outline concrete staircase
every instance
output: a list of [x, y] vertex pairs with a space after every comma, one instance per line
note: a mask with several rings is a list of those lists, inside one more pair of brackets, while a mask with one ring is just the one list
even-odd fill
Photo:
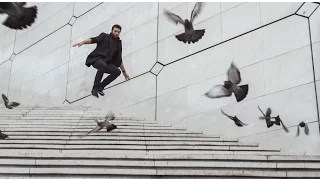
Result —
[[94, 120], [97, 116], [104, 117], [100, 110], [87, 107], [77, 107], [67, 106], [63, 107], [29, 106], [23, 106], [10, 110], [0, 105], [0, 130], [9, 135], [10, 139], [0, 140], [0, 178], [108, 178], [236, 178], [291, 178], [306, 177], [311, 178], [320, 177], [320, 156], [294, 156], [282, 155], [279, 149], [261, 149], [258, 144], [240, 142], [236, 139], [223, 139], [216, 135], [209, 135], [187, 132], [186, 129], [175, 128], [170, 125], [159, 124], [154, 121], [150, 121], [128, 117], [118, 117], [112, 122], [119, 127], [111, 132], [103, 130], [98, 133], [94, 133], [85, 137], [80, 137], [96, 126]]

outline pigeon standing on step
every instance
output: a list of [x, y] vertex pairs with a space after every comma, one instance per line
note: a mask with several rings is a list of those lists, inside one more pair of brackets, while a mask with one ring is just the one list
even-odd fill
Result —
[[0, 139], [4, 139], [9, 138], [9, 136], [3, 133], [2, 132], [0, 129]]
[[37, 11], [37, 6], [28, 7], [24, 7], [26, 4], [26, 2], [0, 2], [0, 14], [4, 13], [8, 15], [8, 17], [3, 23], [3, 25], [7, 26], [8, 28], [15, 29], [21, 29], [26, 28], [36, 21], [34, 20], [37, 18], [37, 14], [38, 10]]
[[2, 98], [6, 107], [6, 108], [11, 109], [14, 107], [16, 107], [20, 105], [20, 103], [14, 102], [10, 102], [8, 98], [7, 97], [7, 96], [3, 95], [5, 94], [2, 94]]
[[105, 121], [100, 121], [100, 122], [97, 120], [94, 121], [97, 123], [97, 126], [92, 130], [85, 135], [87, 135], [91, 133], [100, 131], [101, 129], [106, 128], [107, 132], [112, 131], [112, 130], [117, 128], [117, 126], [109, 122], [110, 120], [114, 120], [115, 118], [114, 114], [110, 113], [112, 114], [110, 114], [107, 116], [106, 117]]
[[304, 128], [304, 131], [306, 135], [309, 135], [309, 130], [308, 125], [304, 122], [302, 120], [302, 123], [301, 121], [297, 127], [298, 128], [297, 131], [297, 135], [295, 136], [299, 136], [300, 132], [299, 128], [301, 127]]
[[244, 123], [235, 116], [234, 117], [226, 114], [221, 108], [222, 115], [223, 114], [229, 118], [230, 119], [234, 121], [237, 126], [242, 127], [248, 125]]
[[210, 90], [204, 94], [206, 96], [210, 98], [215, 98], [228, 97], [232, 95], [233, 92], [235, 96], [237, 101], [238, 102], [242, 101], [247, 95], [248, 93], [249, 87], [248, 85], [244, 85], [238, 86], [238, 85], [241, 81], [241, 75], [239, 69], [235, 66], [236, 65], [232, 62], [230, 67], [227, 73], [228, 79], [228, 81], [224, 81], [224, 85], [216, 85]]
[[197, 42], [200, 38], [201, 39], [205, 32], [205, 29], [198, 30], [194, 30], [193, 23], [194, 19], [200, 14], [203, 8], [204, 3], [200, 2], [197, 2], [194, 7], [191, 14], [190, 21], [187, 19], [184, 20], [179, 16], [169, 11], [165, 10], [164, 9], [165, 13], [164, 13], [168, 18], [168, 19], [177, 25], [180, 23], [180, 24], [184, 25], [185, 31], [186, 32], [178, 35], [176, 35], [176, 38], [180, 41], [184, 42], [184, 43], [188, 42], [188, 44]]

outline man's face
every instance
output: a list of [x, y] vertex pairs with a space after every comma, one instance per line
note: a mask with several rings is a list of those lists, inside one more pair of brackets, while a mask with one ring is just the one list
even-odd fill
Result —
[[121, 32], [119, 28], [113, 28], [112, 33], [113, 36], [117, 38], [119, 37], [120, 33]]

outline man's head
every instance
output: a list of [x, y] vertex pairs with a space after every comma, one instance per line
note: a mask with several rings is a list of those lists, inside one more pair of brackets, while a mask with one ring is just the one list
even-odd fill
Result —
[[111, 32], [114, 37], [118, 38], [121, 32], [121, 26], [117, 24], [116, 24], [112, 26], [112, 28]]

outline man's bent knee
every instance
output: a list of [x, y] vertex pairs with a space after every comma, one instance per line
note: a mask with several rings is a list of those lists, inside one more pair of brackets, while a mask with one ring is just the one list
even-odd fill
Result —
[[114, 74], [117, 76], [120, 76], [121, 72], [119, 69], [117, 69]]

